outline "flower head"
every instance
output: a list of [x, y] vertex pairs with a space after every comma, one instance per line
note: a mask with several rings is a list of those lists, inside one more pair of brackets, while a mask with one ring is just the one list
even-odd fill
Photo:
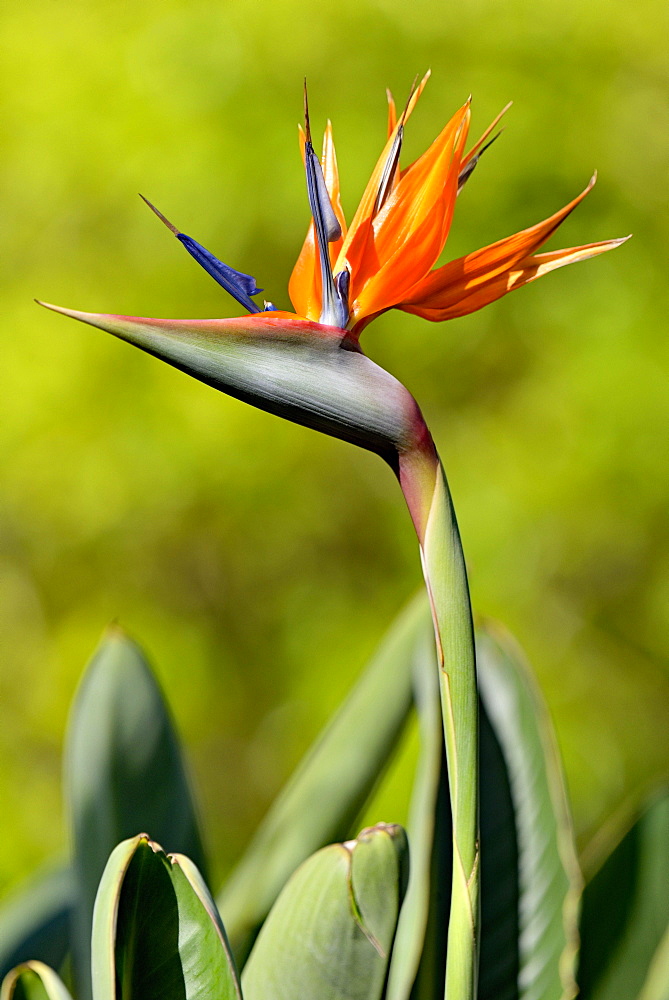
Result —
[[[468, 314], [560, 266], [597, 255], [621, 244], [624, 240], [609, 240], [542, 254], [536, 253], [592, 188], [596, 175], [579, 195], [552, 216], [527, 229], [436, 268], [447, 241], [458, 196], [484, 152], [500, 134], [488, 139], [510, 104], [497, 117], [480, 138], [467, 152], [471, 98], [456, 112], [424, 154], [402, 170], [400, 163], [405, 127], [428, 80], [429, 72], [413, 90], [399, 119], [389, 91], [388, 137], [349, 227], [341, 205], [339, 176], [331, 123], [327, 122], [320, 159], [313, 148], [305, 84], [305, 127], [298, 130], [312, 220], [288, 285], [295, 317], [347, 330], [354, 341], [372, 319], [394, 307], [436, 322]], [[263, 310], [250, 298], [260, 292], [253, 278], [222, 263], [193, 239], [178, 231], [160, 212], [147, 202], [196, 260], [251, 313], [277, 310], [267, 301]]]
[[[565, 207], [537, 225], [435, 269], [446, 243], [458, 194], [471, 175], [483, 151], [493, 142], [489, 138], [508, 105], [470, 149], [465, 152], [470, 122], [470, 99], [456, 112], [424, 154], [404, 169], [399, 168], [405, 126], [429, 77], [428, 73], [413, 91], [399, 120], [389, 92], [388, 138], [348, 229], [341, 205], [338, 171], [331, 124], [326, 127], [321, 162], [323, 184], [339, 229], [325, 252], [322, 241], [313, 238], [318, 226], [316, 213], [290, 280], [289, 291], [296, 314], [324, 321], [324, 274], [330, 273], [335, 288], [345, 274], [348, 293], [347, 326], [356, 337], [375, 316], [394, 307], [436, 321], [464, 315], [562, 265], [594, 256], [620, 244], [622, 240], [605, 241], [540, 255], [535, 254], [594, 185], [594, 176], [584, 191]], [[307, 169], [314, 155], [309, 135], [299, 130]]]
[[247, 315], [231, 320], [166, 320], [85, 313], [51, 306], [58, 311], [102, 328], [237, 398], [378, 452], [397, 469], [402, 456], [424, 445], [429, 437], [415, 401], [399, 382], [363, 355], [358, 343], [361, 331], [373, 318], [394, 307], [434, 321], [464, 315], [564, 264], [594, 256], [619, 245], [623, 240], [612, 240], [541, 254], [536, 253], [589, 191], [595, 179], [573, 201], [541, 223], [441, 266], [437, 266], [449, 233], [457, 198], [483, 153], [497, 137], [489, 138], [506, 108], [468, 151], [470, 100], [456, 112], [424, 154], [402, 169], [401, 154], [405, 128], [430, 74], [413, 88], [400, 116], [389, 93], [387, 140], [349, 227], [342, 210], [338, 170], [331, 124], [327, 124], [321, 158], [314, 153], [305, 88], [305, 125], [300, 136], [312, 221], [288, 285], [294, 312], [280, 311], [269, 301], [262, 308], [253, 298], [261, 292], [253, 277], [228, 266], [153, 209], [197, 262], [245, 308]]

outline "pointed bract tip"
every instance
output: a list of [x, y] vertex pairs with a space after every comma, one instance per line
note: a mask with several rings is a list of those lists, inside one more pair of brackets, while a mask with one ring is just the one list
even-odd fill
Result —
[[40, 305], [54, 312], [62, 315], [97, 327], [104, 330], [108, 330], [108, 324], [113, 321], [124, 320], [134, 320], [138, 318], [134, 317], [120, 316], [118, 314], [92, 313], [63, 307], [36, 299], [35, 301]]
[[43, 307], [52, 311], [61, 313], [66, 314], [66, 312], [63, 308], [36, 298], [33, 300], [39, 305]]
[[400, 127], [404, 127], [405, 120], [408, 114], [410, 105], [418, 86], [418, 74], [416, 74], [413, 81], [405, 104], [401, 115], [398, 124]]
[[502, 134], [505, 130], [505, 128], [501, 128], [497, 133], [482, 146], [478, 153], [478, 158], [493, 145]]
[[304, 123], [305, 121], [304, 129], [307, 142], [311, 143], [311, 135], [309, 113], [307, 79], [305, 75], [303, 86], [304, 116]]
[[139, 196], [153, 212], [175, 236], [179, 236], [180, 231], [143, 195], [139, 192]]
[[121, 641], [129, 639], [129, 635], [120, 624], [117, 618], [113, 618], [105, 628], [102, 635], [103, 641], [107, 641], [111, 640], [116, 641], [121, 640]]

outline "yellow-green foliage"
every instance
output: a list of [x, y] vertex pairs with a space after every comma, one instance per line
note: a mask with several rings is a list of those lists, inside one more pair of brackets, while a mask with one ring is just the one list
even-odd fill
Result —
[[63, 844], [58, 778], [61, 735], [76, 680], [106, 623], [117, 617], [152, 653], [194, 760], [219, 871], [236, 855], [276, 789], [343, 693], [399, 606], [421, 581], [414, 537], [397, 491], [378, 459], [228, 400], [103, 334], [37, 310], [32, 296], [88, 310], [185, 317], [233, 315], [234, 305], [165, 232], [136, 197], [140, 189], [188, 233], [235, 267], [252, 273], [278, 307], [288, 307], [286, 286], [309, 216], [294, 126], [301, 115], [301, 80], [309, 77], [313, 131], [333, 118], [346, 208], [350, 215], [385, 135], [385, 85], [402, 101], [415, 74], [431, 66], [434, 75], [408, 130], [407, 155], [420, 152], [471, 90], [476, 134], [512, 98], [506, 132], [481, 163], [460, 199], [448, 252], [455, 256], [532, 224], [570, 200], [598, 167], [600, 183], [550, 246], [565, 246], [634, 233], [634, 239], [615, 254], [565, 270], [474, 315], [439, 327], [390, 313], [365, 334], [367, 352], [404, 381], [420, 401], [447, 465], [460, 518], [476, 610], [504, 619], [525, 645], [542, 682], [560, 734], [582, 844], [613, 805], [669, 766], [666, 606], [668, 602], [666, 432], [669, 417], [666, 281], [666, 60], [660, 0], [638, 8], [621, 0], [441, 3], [436, 0], [347, 0], [317, 8], [306, 0], [213, 2], [27, 0], [3, 10], [1, 210], [2, 351], [0, 405], [0, 810], [3, 816], [0, 889]]

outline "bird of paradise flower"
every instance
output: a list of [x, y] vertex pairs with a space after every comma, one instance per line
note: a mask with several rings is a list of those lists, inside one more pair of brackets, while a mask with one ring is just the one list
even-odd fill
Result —
[[536, 253], [592, 188], [595, 176], [577, 197], [545, 221], [437, 268], [449, 232], [458, 195], [473, 173], [505, 109], [467, 152], [470, 100], [456, 112], [424, 154], [404, 169], [399, 166], [405, 128], [430, 74], [413, 89], [399, 118], [389, 93], [388, 138], [348, 228], [341, 205], [339, 178], [331, 124], [327, 125], [320, 159], [313, 149], [305, 87], [305, 126], [299, 132], [312, 220], [288, 286], [294, 312], [278, 311], [272, 303], [257, 304], [255, 278], [229, 267], [153, 209], [200, 265], [247, 310], [247, 316], [218, 320], [163, 320], [81, 312], [50, 305], [51, 309], [102, 328], [238, 399], [374, 451], [386, 460], [399, 479], [418, 536], [437, 643], [453, 827], [453, 873], [446, 970], [446, 995], [470, 999], [476, 995], [479, 862], [478, 829], [477, 697], [474, 643], [467, 577], [458, 527], [444, 470], [417, 403], [400, 382], [371, 361], [360, 349], [359, 337], [368, 323], [393, 307], [435, 322], [466, 315], [559, 267], [604, 253], [625, 241], [618, 238], [545, 253]]

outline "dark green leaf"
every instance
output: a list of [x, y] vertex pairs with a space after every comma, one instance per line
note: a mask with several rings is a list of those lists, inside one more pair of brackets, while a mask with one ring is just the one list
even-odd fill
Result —
[[577, 912], [581, 881], [578, 868], [559, 757], [550, 721], [535, 683], [517, 647], [508, 635], [487, 628], [476, 633], [482, 722], [481, 729], [481, 961], [478, 1000], [554, 1000], [575, 995], [574, 969], [578, 944]]
[[39, 960], [55, 968], [60, 968], [70, 947], [70, 926], [74, 892], [74, 879], [69, 867], [63, 867], [37, 877], [6, 901], [0, 909], [0, 979], [16, 966], [31, 959]]
[[356, 840], [323, 848], [305, 862], [293, 875], [281, 893], [263, 926], [244, 970], [242, 980], [245, 1000], [380, 1000], [383, 990], [400, 907], [406, 885], [407, 848], [405, 835], [399, 827], [380, 824], [362, 832]]
[[94, 901], [98, 884], [110, 853], [119, 842], [145, 828], [169, 848], [188, 854], [201, 866], [204, 862], [197, 818], [179, 744], [165, 701], [139, 648], [116, 628], [110, 630], [86, 671], [72, 710], [66, 745], [66, 785], [74, 842], [74, 867], [78, 888], [73, 940], [77, 989], [80, 1000], [86, 1000], [90, 993], [90, 936]]
[[237, 958], [241, 962], [248, 952], [256, 932], [283, 886], [299, 864], [318, 848], [351, 835], [353, 824], [384, 770], [398, 741], [411, 706], [412, 660], [417, 632], [424, 627], [426, 613], [424, 599], [410, 606], [400, 617], [351, 694], [314, 745], [272, 807], [238, 866], [219, 896], [219, 906]]
[[[669, 793], [657, 797], [632, 827], [585, 889], [581, 919], [581, 953], [578, 976], [582, 1000], [634, 1000], [642, 989], [655, 953], [669, 927]], [[661, 976], [661, 964], [654, 964], [656, 977]], [[655, 963], [662, 962], [660, 952]]]

